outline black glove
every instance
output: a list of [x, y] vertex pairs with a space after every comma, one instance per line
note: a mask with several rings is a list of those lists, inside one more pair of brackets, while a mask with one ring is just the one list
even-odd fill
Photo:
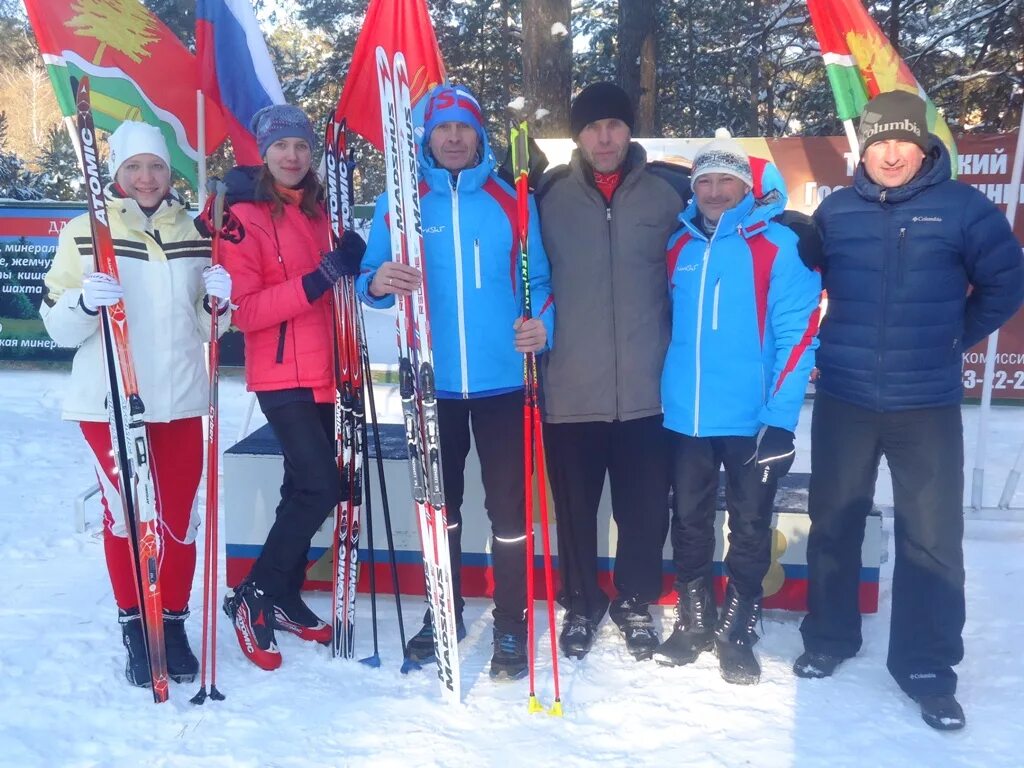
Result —
[[768, 484], [777, 481], [788, 473], [795, 459], [794, 433], [778, 427], [766, 426], [758, 433], [755, 453], [749, 461], [756, 461], [756, 466], [762, 484]]
[[[222, 226], [220, 232], [220, 238], [236, 244], [242, 241], [245, 234], [243, 226], [236, 216], [231, 212], [230, 208], [225, 208], [223, 213]], [[193, 221], [196, 230], [203, 238], [212, 238], [214, 231], [213, 211], [215, 203], [215, 196], [210, 196], [203, 210]]]
[[323, 256], [317, 269], [303, 277], [303, 287], [308, 299], [311, 303], [321, 296], [343, 277], [353, 277], [359, 274], [361, 261], [366, 249], [365, 241], [355, 231], [345, 231], [336, 248]]

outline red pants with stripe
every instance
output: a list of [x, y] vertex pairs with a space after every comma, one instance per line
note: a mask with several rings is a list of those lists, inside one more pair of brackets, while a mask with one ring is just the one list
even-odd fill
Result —
[[[187, 607], [196, 565], [196, 537], [199, 521], [196, 509], [196, 496], [203, 468], [203, 434], [201, 417], [195, 417], [163, 423], [147, 424], [159, 522], [160, 552], [160, 584], [164, 609], [180, 611]], [[103, 507], [103, 531], [106, 562], [117, 607], [124, 610], [137, 608], [139, 603], [134, 571], [119, 493], [119, 482], [112, 453], [110, 428], [106, 422], [80, 422], [81, 429], [94, 456]]]

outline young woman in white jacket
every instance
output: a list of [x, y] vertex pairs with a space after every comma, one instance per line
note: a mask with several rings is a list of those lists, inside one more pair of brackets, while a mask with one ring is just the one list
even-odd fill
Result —
[[124, 300], [133, 360], [145, 413], [157, 498], [160, 544], [160, 579], [169, 677], [179, 682], [191, 682], [199, 669], [184, 628], [196, 562], [196, 496], [203, 465], [202, 417], [208, 408], [208, 381], [203, 344], [209, 337], [212, 320], [208, 296], [219, 298], [224, 309], [217, 320], [220, 333], [228, 330], [231, 278], [221, 266], [211, 267], [209, 241], [200, 237], [180, 198], [172, 191], [169, 152], [158, 128], [129, 120], [109, 136], [111, 184], [104, 190], [120, 281], [96, 270], [87, 213], [69, 221], [61, 233], [54, 261], [45, 279], [48, 292], [39, 311], [49, 334], [60, 346], [77, 347], [62, 414], [64, 419], [78, 422], [93, 456], [102, 496], [105, 557], [128, 655], [125, 673], [131, 685], [149, 686], [150, 674], [132, 562], [120, 500], [106, 406], [107, 386], [104, 372], [99, 308]]

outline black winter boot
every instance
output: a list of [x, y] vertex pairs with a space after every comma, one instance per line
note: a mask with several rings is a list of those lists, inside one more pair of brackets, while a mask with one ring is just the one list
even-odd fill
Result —
[[[432, 620], [429, 609], [425, 615], [422, 629], [408, 641], [405, 654], [407, 659], [420, 664], [425, 664], [435, 660], [434, 635]], [[459, 642], [466, 637], [467, 631], [462, 617], [459, 613], [456, 617], [456, 641]]]
[[843, 657], [835, 656], [829, 654], [806, 651], [796, 659], [792, 670], [796, 676], [807, 679], [818, 679], [832, 676], [835, 670], [844, 659]]
[[182, 611], [172, 611], [164, 609], [163, 613], [164, 631], [168, 676], [177, 683], [193, 682], [199, 671], [199, 662], [191, 649], [185, 628], [185, 621], [190, 614], [187, 608]]
[[127, 652], [125, 675], [131, 686], [146, 687], [151, 684], [151, 670], [146, 646], [144, 629], [139, 609], [118, 610], [118, 620], [121, 625], [123, 642]]
[[656, 631], [654, 621], [647, 604], [639, 602], [634, 598], [613, 600], [609, 608], [609, 615], [624, 637], [628, 651], [639, 661], [650, 659], [659, 642]]
[[597, 623], [582, 614], [567, 611], [563, 619], [563, 624], [559, 639], [559, 646], [563, 655], [567, 657], [582, 660], [591, 649], [596, 638]]
[[653, 656], [657, 663], [667, 666], [680, 666], [694, 662], [701, 652], [713, 649], [714, 643], [714, 631], [717, 620], [717, 613], [713, 591], [708, 578], [700, 577], [685, 584], [684, 589], [679, 591], [676, 607], [676, 619], [672, 633], [667, 640], [658, 647]]
[[966, 720], [963, 710], [953, 694], [931, 694], [914, 697], [920, 707], [922, 719], [931, 727], [938, 730], [958, 730], [964, 728]]
[[502, 679], [515, 680], [520, 679], [528, 674], [525, 631], [508, 633], [503, 633], [494, 628], [493, 635], [493, 653], [490, 664], [489, 676], [493, 679]]
[[761, 669], [752, 649], [759, 637], [753, 630], [760, 616], [761, 608], [761, 598], [742, 598], [730, 582], [727, 589], [726, 596], [719, 622], [715, 630], [715, 647], [719, 659], [721, 675], [725, 681], [734, 684], [748, 685], [758, 683]]

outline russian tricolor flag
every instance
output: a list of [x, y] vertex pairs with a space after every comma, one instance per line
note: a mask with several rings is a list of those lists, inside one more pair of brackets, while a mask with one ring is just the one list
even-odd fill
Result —
[[261, 163], [254, 136], [249, 130], [249, 123], [253, 115], [263, 107], [285, 102], [282, 90], [249, 0], [198, 0], [196, 14], [196, 39], [200, 73], [200, 86], [207, 97], [221, 104], [227, 121], [237, 163], [241, 165], [255, 165]]

